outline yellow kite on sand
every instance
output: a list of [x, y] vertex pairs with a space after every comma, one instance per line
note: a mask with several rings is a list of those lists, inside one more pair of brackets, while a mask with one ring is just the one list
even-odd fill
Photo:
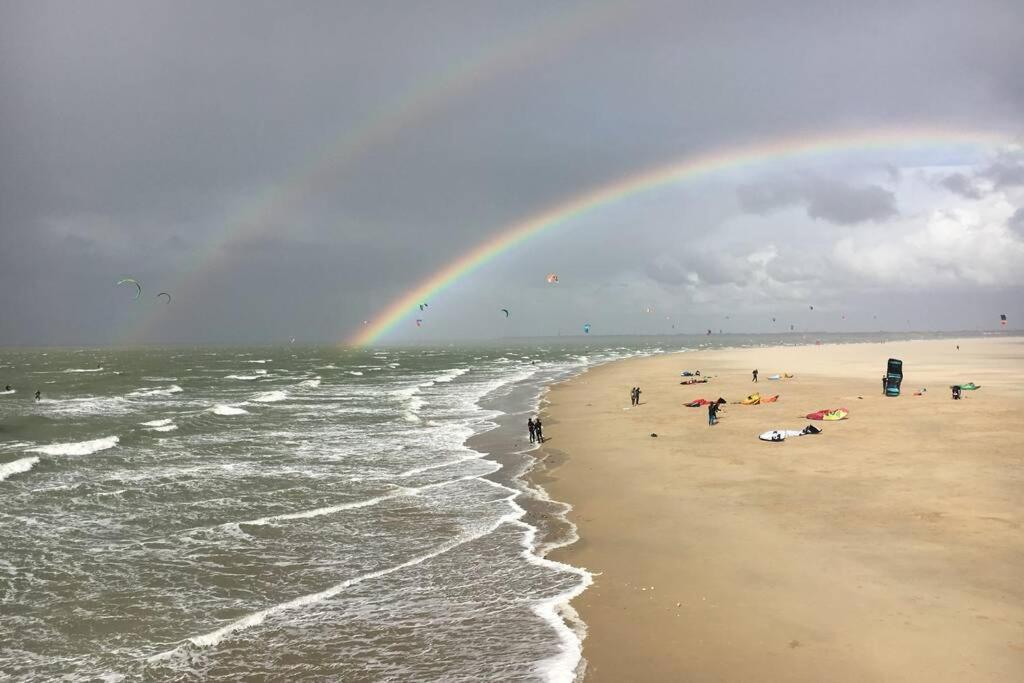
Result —
[[743, 405], [758, 405], [764, 403], [772, 403], [777, 401], [780, 395], [774, 395], [765, 397], [761, 397], [759, 393], [755, 393], [750, 395], [745, 399], [738, 402]]

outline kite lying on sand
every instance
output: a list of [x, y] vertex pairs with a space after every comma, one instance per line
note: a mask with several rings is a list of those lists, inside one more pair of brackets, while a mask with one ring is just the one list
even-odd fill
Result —
[[849, 413], [849, 410], [845, 408], [838, 408], [836, 409], [828, 409], [816, 411], [806, 415], [806, 419], [819, 420], [834, 421], [846, 419]]

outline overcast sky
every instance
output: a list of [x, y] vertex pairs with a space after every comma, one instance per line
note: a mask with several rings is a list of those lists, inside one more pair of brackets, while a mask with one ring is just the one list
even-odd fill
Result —
[[[1008, 144], [987, 148], [942, 144], [910, 151], [882, 147], [761, 164], [642, 194], [554, 229], [506, 253], [434, 298], [425, 314], [414, 313], [388, 338], [397, 341], [578, 333], [585, 320], [599, 333], [780, 330], [970, 329], [996, 327], [999, 312], [1021, 321], [1024, 284], [1024, 3], [1018, 2], [532, 2], [60, 2], [11, 0], [0, 4], [0, 344], [341, 341], [397, 296], [507, 225], [589, 189], [692, 154], [801, 134], [924, 125], [1005, 133]], [[127, 275], [144, 283], [141, 301], [113, 283]], [[544, 283], [547, 272], [560, 273], [557, 287]], [[170, 306], [153, 297], [169, 290]]]

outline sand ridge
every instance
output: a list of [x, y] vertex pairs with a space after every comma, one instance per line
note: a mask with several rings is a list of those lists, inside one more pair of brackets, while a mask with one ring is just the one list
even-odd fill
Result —
[[[1013, 337], [705, 351], [626, 360], [601, 366], [551, 388], [544, 413], [548, 460], [535, 476], [554, 498], [571, 503], [582, 540], [552, 556], [597, 572], [594, 586], [573, 603], [589, 627], [584, 649], [588, 681], [728, 680], [851, 681], [877, 680], [1024, 681], [1024, 339]], [[800, 429], [813, 409], [849, 407], [850, 420], [820, 423], [824, 433], [775, 443], [758, 442], [757, 434], [773, 428]], [[739, 400], [752, 391], [781, 395], [777, 403], [754, 406], [728, 405], [718, 426], [708, 427], [706, 409], [682, 407], [694, 398]], [[903, 396], [884, 398], [880, 380], [890, 356], [904, 360]], [[679, 372], [688, 368], [715, 377], [709, 384], [681, 386]], [[983, 386], [960, 401], [950, 400], [949, 384], [970, 381]], [[638, 384], [643, 390], [641, 406], [630, 408], [629, 389]], [[767, 381], [775, 372], [796, 374], [793, 380]], [[755, 367], [761, 372], [757, 385], [749, 380]]]

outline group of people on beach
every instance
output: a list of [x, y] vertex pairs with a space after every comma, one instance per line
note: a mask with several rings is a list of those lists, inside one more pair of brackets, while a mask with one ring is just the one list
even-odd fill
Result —
[[631, 406], [638, 406], [640, 403], [641, 388], [637, 387], [633, 387], [630, 392], [631, 398]]
[[527, 424], [529, 435], [530, 443], [543, 443], [543, 427], [541, 419], [538, 417], [529, 419]]

